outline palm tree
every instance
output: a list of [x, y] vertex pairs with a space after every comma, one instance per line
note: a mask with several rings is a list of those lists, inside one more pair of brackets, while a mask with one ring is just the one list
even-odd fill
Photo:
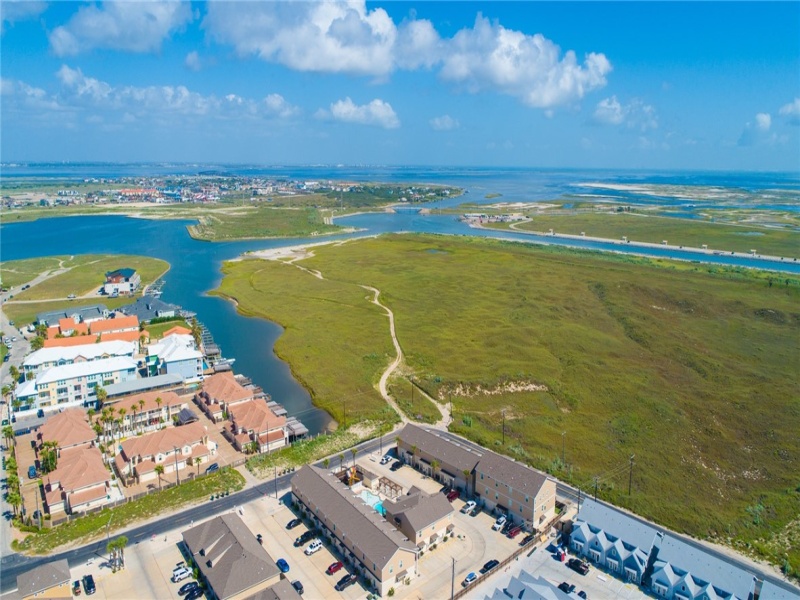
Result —
[[107, 392], [102, 386], [98, 385], [95, 389], [96, 399], [97, 397], [98, 406], [102, 408], [104, 404], [107, 399]]
[[2, 432], [4, 439], [8, 442], [9, 442], [14, 439], [14, 434], [13, 429], [11, 425], [7, 425], [3, 427]]
[[416, 445], [412, 445], [411, 449], [412, 457], [412, 466], [416, 466], [416, 457], [418, 450], [418, 449]]
[[464, 476], [466, 484], [466, 493], [468, 497], [469, 495], [469, 487], [471, 472], [469, 469], [464, 469], [462, 472]]
[[22, 503], [21, 497], [19, 493], [15, 491], [9, 491], [7, 495], [7, 502], [13, 507], [15, 516], [17, 513], [17, 509]]
[[344, 458], [345, 458], [344, 453], [340, 453], [339, 457], [340, 461], [340, 472], [343, 468], [343, 464]]
[[[140, 413], [143, 412], [144, 407], [145, 405], [145, 401], [142, 399], [141, 398], [138, 402]], [[144, 425], [144, 424], [145, 423], [141, 424]], [[143, 430], [143, 427], [142, 428]]]
[[57, 468], [58, 454], [57, 449], [58, 443], [54, 441], [46, 441], [42, 443], [42, 447], [40, 454], [42, 467], [45, 473], [49, 473], [53, 471]]
[[437, 477], [438, 471], [440, 467], [441, 466], [439, 461], [435, 459], [431, 461], [431, 467], [434, 480], [437, 480]]
[[326, 470], [329, 468], [330, 463], [330, 459], [326, 457], [323, 461], [323, 465]]
[[159, 486], [159, 491], [161, 488], [161, 477], [164, 473], [164, 469], [163, 465], [160, 464], [155, 466], [155, 471], [158, 476]]
[[9, 374], [11, 377], [13, 381], [12, 386], [16, 387], [16, 383], [19, 381], [20, 374], [16, 366], [12, 365], [11, 365], [9, 369]]
[[357, 452], [358, 454], [358, 449], [354, 447], [355, 448], [351, 448], [351, 452], [353, 460], [353, 467], [355, 467], [355, 459]]
[[119, 418], [117, 419], [118, 423], [118, 432], [121, 438], [121, 431], [122, 425], [124, 422], [124, 418], [127, 412], [127, 410], [123, 407], [121, 408], [120, 408], [118, 412], [119, 414]]
[[89, 419], [89, 424], [92, 426], [93, 422], [92, 420], [96, 413], [95, 409], [91, 408], [87, 411], [87, 415]]
[[160, 408], [163, 401], [160, 396], [155, 399], [158, 409], [158, 413], [159, 421], [161, 420], [162, 416], [161, 412], [161, 408]]

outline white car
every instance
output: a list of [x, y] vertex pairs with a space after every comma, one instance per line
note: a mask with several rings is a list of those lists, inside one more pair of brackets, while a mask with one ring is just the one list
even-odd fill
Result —
[[464, 506], [462, 507], [461, 512], [465, 514], [466, 514], [470, 512], [474, 509], [476, 505], [475, 501], [469, 500], [471, 501], [466, 502]]
[[388, 453], [381, 458], [380, 463], [382, 465], [384, 465], [388, 463], [392, 460], [392, 458]]
[[309, 556], [313, 554], [322, 549], [322, 542], [319, 540], [315, 540], [305, 549], [304, 553]]
[[504, 526], [507, 520], [506, 516], [502, 515], [495, 521], [495, 522], [493, 526], [492, 527], [493, 530], [498, 531]]
[[177, 583], [191, 576], [191, 572], [185, 567], [181, 567], [173, 570], [172, 577], [173, 582]]

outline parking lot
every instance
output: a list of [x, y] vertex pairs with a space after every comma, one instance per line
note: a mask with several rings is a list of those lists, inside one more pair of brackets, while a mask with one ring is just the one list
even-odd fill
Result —
[[542, 577], [556, 586], [563, 582], [575, 585], [575, 592], [585, 591], [588, 599], [618, 598], [623, 599], [643, 599], [649, 597], [637, 586], [623, 581], [591, 565], [589, 571], [585, 576], [570, 569], [566, 564], [559, 561], [552, 550], [552, 546], [545, 545], [537, 548], [530, 557], [523, 553], [509, 570], [484, 582], [479, 582], [474, 589], [474, 594], [468, 594], [467, 598], [483, 598], [487, 595], [491, 595], [495, 589], [503, 589], [513, 576], [518, 575], [523, 569], [536, 576]]

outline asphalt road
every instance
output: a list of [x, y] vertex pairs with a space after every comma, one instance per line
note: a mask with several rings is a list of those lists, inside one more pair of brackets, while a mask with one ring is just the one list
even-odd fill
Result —
[[[207, 502], [188, 509], [179, 514], [170, 516], [129, 529], [114, 532], [115, 536], [125, 533], [129, 540], [129, 544], [135, 544], [173, 529], [188, 526], [191, 522], [203, 520], [259, 498], [265, 495], [283, 495], [290, 489], [291, 472], [221, 499]], [[66, 558], [71, 567], [84, 563], [92, 557], [105, 557], [106, 540], [102, 539], [80, 548], [45, 557], [28, 557], [18, 554], [3, 557], [0, 561], [0, 594], [16, 588], [16, 576], [43, 563]], [[760, 579], [767, 580], [781, 588], [796, 593], [797, 589], [779, 578], [754, 566], [683, 535], [673, 532], [669, 534], [709, 554], [752, 573]], [[579, 490], [558, 481], [556, 490], [559, 497], [577, 501]], [[359, 454], [370, 453], [380, 448], [380, 441], [376, 439], [358, 445]], [[480, 446], [442, 430], [443, 435], [481, 452]], [[394, 445], [394, 433], [384, 436], [383, 447], [388, 448]], [[619, 511], [627, 516], [650, 526], [657, 526], [631, 513]], [[322, 467], [322, 461], [318, 461], [315, 466]], [[613, 506], [605, 505], [614, 510], [620, 510]]]
[[[256, 500], [265, 494], [275, 496], [277, 482], [278, 496], [285, 494], [289, 489], [292, 472], [246, 489], [219, 500], [209, 501], [185, 510], [178, 514], [167, 517], [132, 528], [113, 532], [114, 537], [125, 533], [132, 545], [174, 529], [188, 527], [191, 522], [198, 522], [218, 514], [232, 510], [237, 506]], [[5, 593], [16, 588], [16, 576], [44, 563], [66, 558], [71, 567], [79, 565], [94, 557], [106, 557], [106, 540], [102, 539], [85, 546], [53, 555], [37, 557], [28, 557], [17, 553], [0, 558], [0, 593]], [[359, 454], [370, 453], [380, 448], [380, 441], [376, 439], [359, 445]], [[384, 448], [393, 443], [394, 434], [384, 437]], [[321, 460], [315, 466], [324, 467]]]

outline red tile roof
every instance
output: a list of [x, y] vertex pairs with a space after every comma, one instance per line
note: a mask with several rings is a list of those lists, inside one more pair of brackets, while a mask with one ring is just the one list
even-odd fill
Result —
[[134, 316], [119, 316], [113, 319], [106, 319], [95, 321], [91, 323], [91, 331], [95, 334], [119, 330], [139, 330], [139, 321], [137, 316], [133, 315]]
[[279, 417], [273, 413], [262, 399], [246, 401], [229, 407], [229, 418], [235, 425], [237, 429], [243, 429], [247, 431], [253, 431], [257, 434], [281, 428], [285, 425], [286, 421], [284, 416]]
[[203, 383], [203, 389], [212, 399], [229, 404], [243, 401], [253, 397], [253, 392], [243, 387], [235, 380], [234, 375], [230, 370], [226, 372], [218, 373], [206, 378]]
[[127, 460], [135, 456], [140, 456], [145, 460], [158, 454], [171, 453], [174, 447], [180, 448], [186, 445], [195, 445], [208, 435], [205, 428], [199, 421], [178, 427], [170, 427], [151, 433], [129, 439], [122, 443], [122, 452]]
[[115, 332], [105, 332], [100, 334], [101, 341], [120, 341], [137, 342], [140, 340], [140, 336], [144, 335], [145, 339], [149, 339], [149, 333], [145, 330], [141, 331], [137, 330], [129, 330], [131, 331]]
[[101, 453], [96, 447], [80, 447], [62, 451], [58, 460], [57, 469], [46, 476], [48, 483], [52, 485], [57, 483], [68, 493], [88, 487], [109, 481], [111, 474], [105, 467]]
[[187, 328], [180, 326], [174, 326], [168, 330], [163, 333], [162, 338], [172, 335], [191, 335], [191, 330]]
[[[119, 408], [125, 408], [128, 415], [132, 415], [134, 408], [137, 413], [157, 410], [159, 406], [156, 402], [156, 398], [162, 398], [161, 408], [176, 406], [180, 406], [188, 402], [180, 398], [175, 392], [169, 391], [153, 391], [151, 392], [137, 393], [119, 398], [105, 404], [107, 406], [113, 406], [118, 414]], [[144, 404], [143, 408], [139, 408], [139, 400], [143, 400]]]
[[42, 442], [47, 441], [57, 442], [59, 448], [68, 448], [83, 444], [88, 445], [96, 439], [96, 433], [88, 423], [86, 412], [80, 408], [69, 408], [48, 418], [38, 431]]
[[97, 336], [91, 335], [81, 335], [73, 337], [54, 338], [45, 340], [43, 347], [47, 348], [52, 347], [65, 347], [89, 344], [97, 343]]

